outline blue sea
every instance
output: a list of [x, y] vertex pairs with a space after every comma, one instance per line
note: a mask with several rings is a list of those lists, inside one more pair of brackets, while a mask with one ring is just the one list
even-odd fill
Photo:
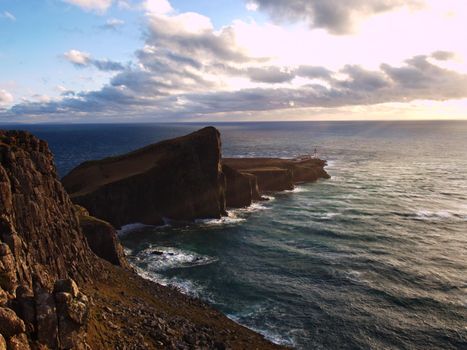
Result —
[[[269, 200], [244, 209], [230, 211], [228, 217], [220, 220], [206, 220], [188, 225], [156, 227], [131, 226], [120, 231], [121, 238], [131, 261], [145, 277], [172, 286], [206, 301], [235, 321], [261, 333], [274, 342], [301, 349], [467, 349], [467, 121], [407, 122], [318, 122], [217, 124], [223, 139], [224, 156], [249, 157], [266, 156], [289, 157], [312, 152], [316, 147], [320, 156], [328, 161], [327, 169], [332, 179], [298, 186], [293, 191], [268, 194]], [[50, 125], [22, 126], [48, 141], [54, 153], [59, 172], [63, 175], [83, 161], [123, 153], [156, 141], [185, 134], [205, 126], [200, 124], [129, 124], [123, 125]]]

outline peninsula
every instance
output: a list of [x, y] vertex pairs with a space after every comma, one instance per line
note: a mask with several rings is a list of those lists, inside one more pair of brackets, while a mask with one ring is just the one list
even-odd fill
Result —
[[292, 190], [296, 183], [310, 182], [329, 177], [324, 169], [326, 162], [319, 159], [298, 160], [271, 158], [231, 158], [223, 159], [221, 155], [221, 140], [219, 131], [213, 127], [207, 127], [188, 135], [170, 140], [160, 142], [120, 156], [85, 162], [74, 169], [61, 180], [74, 202], [87, 209], [91, 215], [109, 222], [117, 228], [128, 224], [139, 223], [150, 225], [163, 225], [167, 220], [184, 221], [192, 221], [196, 219], [217, 218], [226, 215], [227, 208], [237, 208], [251, 205], [253, 201], [262, 200], [261, 194], [270, 191]]
[[189, 297], [170, 287], [164, 287], [139, 277], [126, 260], [114, 227], [134, 222], [161, 224], [165, 218], [184, 220], [225, 215], [228, 207], [248, 206], [253, 201], [262, 199], [261, 194], [265, 191], [293, 187], [294, 183], [328, 177], [323, 168], [325, 163], [316, 159], [303, 162], [274, 159], [222, 159], [220, 133], [214, 128], [210, 127], [180, 138], [161, 142], [121, 156], [83, 163], [63, 179], [64, 188], [58, 177], [52, 155], [47, 143], [24, 131], [0, 131], [0, 349], [279, 349], [284, 348], [271, 343], [258, 334], [234, 322], [201, 301]]

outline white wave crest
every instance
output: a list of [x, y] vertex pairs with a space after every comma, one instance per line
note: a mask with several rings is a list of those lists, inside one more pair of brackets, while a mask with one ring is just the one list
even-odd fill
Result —
[[122, 226], [118, 231], [117, 229], [117, 235], [121, 237], [122, 237], [136, 231], [139, 231], [143, 229], [153, 227], [157, 227], [155, 226], [147, 225], [140, 223], [132, 223], [134, 224], [130, 224]]
[[151, 247], [141, 251], [134, 257], [135, 262], [142, 262], [147, 266], [146, 270], [153, 272], [157, 272], [175, 268], [184, 268], [205, 265], [218, 261], [218, 259], [213, 257], [208, 256], [195, 253], [196, 252], [187, 251], [169, 247], [159, 247], [151, 246]]

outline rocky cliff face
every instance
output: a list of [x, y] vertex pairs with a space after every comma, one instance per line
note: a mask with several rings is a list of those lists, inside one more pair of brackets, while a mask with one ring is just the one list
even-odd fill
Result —
[[0, 345], [4, 340], [10, 349], [29, 349], [30, 345], [64, 349], [86, 347], [83, 336], [89, 300], [80, 291], [71, 278], [81, 281], [89, 279], [93, 275], [94, 257], [88, 247], [80, 229], [71, 201], [58, 180], [52, 156], [46, 143], [25, 132], [0, 132]]
[[[91, 251], [81, 230], [75, 210], [57, 177], [52, 157], [46, 143], [25, 132], [0, 131], [0, 350], [59, 349], [196, 349], [280, 349], [257, 334], [233, 322], [223, 315], [199, 301], [187, 297], [174, 290], [144, 280], [131, 270], [112, 265], [99, 258]], [[190, 145], [178, 146], [187, 148], [183, 156], [203, 169], [209, 161], [208, 170], [218, 163], [218, 156], [198, 161]], [[207, 174], [208, 181], [220, 182], [216, 190], [203, 200], [215, 199], [219, 210], [221, 199], [217, 189], [222, 189], [222, 178], [217, 170]], [[97, 245], [104, 255], [116, 247], [108, 249], [101, 244], [114, 238], [107, 223], [91, 224], [94, 231], [105, 227], [104, 239]], [[192, 195], [198, 194], [199, 189], [193, 189]], [[209, 135], [217, 136], [208, 130]]]
[[85, 208], [75, 205], [75, 210], [76, 210], [81, 228], [92, 251], [99, 257], [109, 262], [114, 265], [122, 267], [126, 269], [132, 269], [125, 257], [123, 248], [117, 236], [115, 228], [109, 223], [91, 216], [89, 214]]
[[74, 202], [86, 208], [91, 215], [107, 221], [116, 227], [136, 222], [155, 225], [162, 224], [165, 218], [173, 220], [193, 220], [199, 218], [218, 218], [225, 214], [225, 180], [221, 168], [221, 144], [219, 132], [215, 128], [209, 127], [186, 136], [154, 144], [122, 156], [84, 163], [73, 170], [63, 178], [63, 183]]
[[290, 159], [268, 158], [227, 158], [223, 160], [223, 164], [228, 166], [242, 173], [249, 173], [256, 176], [259, 189], [260, 192], [269, 191], [280, 191], [293, 189], [295, 184], [303, 182], [313, 182], [322, 179], [328, 179], [330, 176], [324, 169], [326, 161], [318, 159], [308, 159], [300, 161]]

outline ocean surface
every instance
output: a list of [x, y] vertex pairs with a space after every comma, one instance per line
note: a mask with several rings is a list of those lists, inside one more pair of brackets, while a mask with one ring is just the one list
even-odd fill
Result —
[[[467, 349], [467, 122], [298, 122], [294, 123], [234, 123], [217, 125], [223, 135], [223, 153], [227, 156], [249, 157], [264, 156], [289, 157], [312, 152], [316, 146], [321, 157], [327, 159], [331, 180], [298, 186], [294, 191], [269, 194], [270, 201], [255, 204], [250, 208], [232, 211], [223, 220], [206, 220], [188, 225], [124, 229], [120, 234], [131, 260], [145, 277], [179, 288], [184, 292], [202, 298], [236, 321], [263, 334], [272, 341], [302, 349]], [[122, 153], [159, 140], [185, 134], [203, 126], [198, 124], [148, 125], [58, 125], [22, 126], [50, 142], [61, 176], [83, 161]]]

